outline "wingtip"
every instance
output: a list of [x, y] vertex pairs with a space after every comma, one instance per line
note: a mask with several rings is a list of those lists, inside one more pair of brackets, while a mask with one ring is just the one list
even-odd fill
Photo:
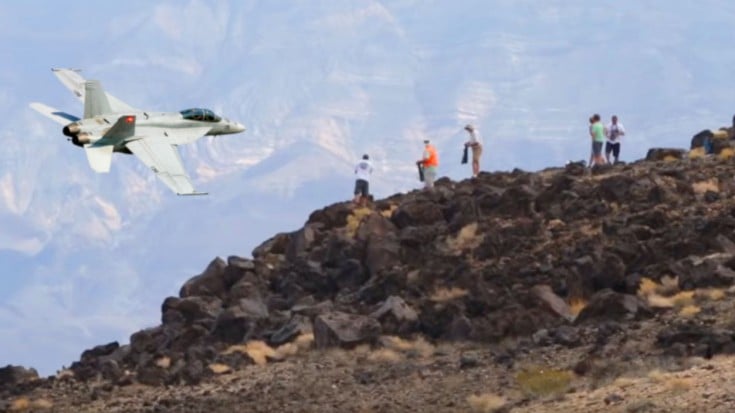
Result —
[[178, 196], [199, 196], [208, 195], [208, 192], [200, 192], [194, 191], [196, 192], [184, 193], [177, 193]]

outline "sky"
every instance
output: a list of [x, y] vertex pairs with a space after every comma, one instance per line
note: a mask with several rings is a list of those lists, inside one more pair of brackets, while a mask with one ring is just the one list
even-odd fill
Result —
[[[161, 302], [216, 257], [249, 256], [253, 248], [278, 232], [298, 230], [312, 210], [351, 198], [353, 164], [366, 152], [376, 164], [372, 187], [377, 198], [420, 188], [414, 165], [426, 137], [440, 149], [440, 175], [462, 180], [470, 175], [469, 166], [460, 164], [464, 124], [476, 124], [485, 143], [482, 170], [541, 169], [588, 157], [587, 118], [596, 111], [605, 119], [616, 113], [628, 132], [622, 143], [622, 160], [638, 160], [653, 146], [688, 147], [691, 136], [703, 129], [729, 125], [735, 109], [732, 103], [734, 55], [730, 51], [735, 4], [729, 1], [673, 2], [669, 1], [495, 0], [356, 0], [130, 1], [125, 3], [74, 1], [33, 1], [0, 3], [0, 109], [4, 115], [0, 136], [0, 363], [33, 366], [46, 376], [77, 359], [84, 349], [115, 340], [126, 343], [131, 333], [159, 323]], [[203, 106], [246, 125], [246, 133], [200, 140], [179, 150], [197, 188], [210, 194], [205, 197], [176, 197], [133, 156], [116, 155], [109, 175], [91, 172], [82, 151], [65, 140], [60, 127], [27, 107], [38, 101], [77, 115], [82, 105], [52, 76], [51, 67], [77, 67], [86, 78], [100, 80], [107, 91], [135, 107], [163, 112]]]

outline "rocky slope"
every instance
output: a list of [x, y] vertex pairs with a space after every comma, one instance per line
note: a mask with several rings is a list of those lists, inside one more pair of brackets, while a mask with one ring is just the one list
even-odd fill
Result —
[[[633, 371], [646, 372], [667, 359], [666, 367], [681, 369], [693, 358], [735, 353], [735, 326], [731, 322], [730, 288], [735, 278], [735, 213], [732, 151], [718, 149], [719, 155], [706, 157], [674, 149], [651, 150], [646, 161], [587, 170], [579, 162], [538, 172], [483, 173], [476, 179], [457, 182], [440, 179], [434, 192], [400, 193], [361, 210], [342, 202], [312, 213], [301, 230], [274, 236], [255, 249], [251, 258], [214, 259], [203, 272], [184, 283], [178, 296], [163, 300], [160, 325], [132, 334], [129, 344], [110, 343], [90, 349], [58, 376], [38, 380], [31, 371], [11, 366], [0, 370], [0, 409], [78, 409], [83, 405], [94, 411], [229, 411], [236, 405], [262, 412], [285, 406], [287, 411], [417, 411], [428, 407], [444, 411], [549, 409], [573, 398], [565, 392], [580, 394]], [[504, 394], [504, 407], [495, 406], [471, 395]], [[615, 404], [623, 409], [625, 397], [616, 393]], [[289, 404], [288, 394], [297, 395], [301, 402]], [[653, 402], [638, 411], [657, 411]], [[326, 397], [338, 388], [340, 396]], [[543, 371], [559, 374], [548, 379]]]

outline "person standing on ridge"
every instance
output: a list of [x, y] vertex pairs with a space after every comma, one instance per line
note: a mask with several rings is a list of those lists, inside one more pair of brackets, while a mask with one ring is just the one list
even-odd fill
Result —
[[611, 122], [608, 126], [606, 132], [607, 141], [605, 145], [605, 151], [606, 161], [610, 164], [610, 153], [612, 152], [614, 159], [614, 163], [618, 162], [620, 150], [620, 137], [625, 135], [625, 130], [623, 124], [618, 122], [618, 117], [614, 114], [611, 119]]
[[429, 140], [424, 140], [425, 146], [422, 159], [416, 162], [421, 166], [423, 170], [424, 177], [425, 189], [429, 190], [433, 189], [439, 163], [438, 154], [435, 147], [431, 144]]
[[365, 207], [369, 198], [369, 183], [370, 177], [373, 171], [372, 163], [371, 163], [367, 154], [364, 154], [355, 167], [354, 171], [356, 178], [354, 192], [354, 198], [353, 202], [357, 205]]
[[481, 138], [479, 134], [472, 124], [467, 124], [464, 129], [468, 132], [469, 136], [469, 140], [465, 143], [465, 147], [470, 147], [472, 150], [472, 166], [473, 178], [476, 178], [478, 176], [480, 168], [480, 159], [482, 152], [483, 148]]
[[593, 161], [591, 165], [605, 165], [605, 159], [602, 155], [602, 148], [605, 141], [605, 128], [602, 124], [601, 119], [599, 114], [594, 114], [592, 118], [593, 123], [590, 128], [590, 132], [592, 140], [592, 153]]

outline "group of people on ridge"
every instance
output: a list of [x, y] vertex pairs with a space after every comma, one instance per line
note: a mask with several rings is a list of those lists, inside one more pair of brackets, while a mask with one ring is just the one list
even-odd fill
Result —
[[[589, 131], [592, 142], [592, 149], [589, 162], [589, 167], [596, 165], [602, 165], [607, 163], [611, 163], [610, 156], [612, 154], [614, 159], [613, 163], [617, 163], [619, 159], [621, 137], [625, 135], [625, 130], [622, 124], [618, 120], [617, 116], [613, 115], [610, 123], [606, 126], [603, 125], [599, 114], [593, 114], [589, 120], [590, 124]], [[605, 158], [602, 157], [602, 153], [603, 143], [605, 147]]]
[[[439, 164], [439, 158], [437, 149], [431, 143], [427, 138], [424, 142], [424, 150], [421, 159], [417, 161], [420, 178], [424, 183], [425, 190], [433, 190]], [[353, 201], [356, 205], [365, 206], [370, 198], [369, 185], [370, 177], [373, 171], [373, 167], [368, 154], [364, 154], [359, 162], [355, 166], [354, 171], [356, 178], [354, 190], [354, 197]], [[469, 139], [464, 143], [465, 153], [464, 164], [468, 148], [472, 150], [472, 169], [473, 179], [478, 176], [480, 169], [480, 159], [482, 152], [482, 142], [479, 134], [473, 125], [467, 124], [464, 129], [469, 135]]]

